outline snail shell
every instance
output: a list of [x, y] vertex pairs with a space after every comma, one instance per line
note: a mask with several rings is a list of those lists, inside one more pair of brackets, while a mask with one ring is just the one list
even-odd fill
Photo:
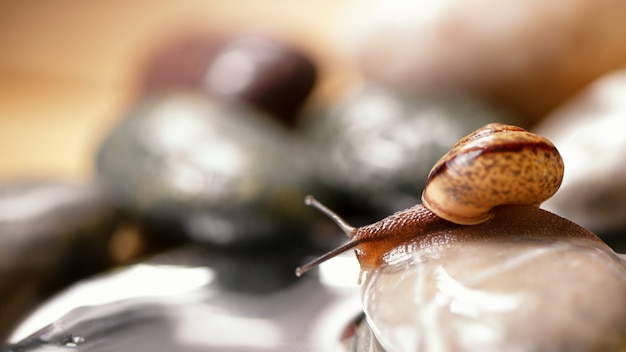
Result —
[[553, 144], [545, 138], [514, 126], [499, 124], [489, 124], [462, 139], [435, 164], [428, 177], [427, 184], [422, 196], [423, 204], [440, 217], [458, 224], [475, 224], [483, 222], [492, 217], [492, 209], [497, 206], [507, 204], [529, 204], [537, 206], [552, 196], [558, 189], [562, 180], [564, 169], [562, 158]]
[[350, 238], [348, 242], [336, 249], [297, 269], [296, 275], [300, 275], [314, 266], [346, 250], [354, 248], [363, 272], [376, 268], [385, 262], [388, 253], [404, 243], [423, 237], [432, 232], [452, 227], [456, 224], [478, 224], [492, 219], [494, 207], [509, 204], [524, 204], [536, 206], [553, 195], [560, 185], [563, 173], [563, 162], [557, 149], [546, 139], [515, 126], [494, 123], [486, 125], [462, 139], [438, 161], [431, 171], [422, 197], [423, 203], [396, 213], [373, 224], [357, 228], [352, 227], [331, 211], [309, 196], [305, 202], [318, 208], [332, 218]]

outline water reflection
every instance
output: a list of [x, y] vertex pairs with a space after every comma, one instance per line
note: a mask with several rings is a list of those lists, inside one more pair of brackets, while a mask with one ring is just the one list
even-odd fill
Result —
[[[47, 303], [19, 327], [11, 338], [12, 345], [5, 347], [4, 352], [51, 351], [63, 351], [69, 348], [80, 351], [227, 351], [321, 351], [334, 350], [339, 344], [344, 328], [362, 311], [355, 276], [351, 270], [344, 267], [349, 259], [329, 262], [320, 274], [321, 280], [313, 273], [287, 284], [278, 281], [272, 282], [273, 290], [264, 285], [257, 290], [223, 281], [222, 267], [228, 267], [228, 274], [246, 280], [245, 273], [234, 270], [231, 262], [220, 263], [219, 257], [207, 249], [187, 248], [147, 264], [139, 264], [102, 277], [79, 283]], [[262, 273], [268, 264], [261, 261], [257, 265]], [[347, 285], [341, 273], [351, 276]], [[293, 276], [293, 266], [286, 266], [286, 270]], [[240, 267], [247, 271], [250, 267], [245, 264]]]

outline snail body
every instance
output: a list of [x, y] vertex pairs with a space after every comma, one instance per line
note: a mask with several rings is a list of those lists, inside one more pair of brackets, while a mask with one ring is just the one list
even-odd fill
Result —
[[[296, 270], [297, 275], [346, 250], [354, 249], [361, 268], [360, 280], [366, 323], [384, 351], [556, 351], [623, 350], [626, 344], [626, 267], [624, 256], [617, 254], [594, 234], [579, 225], [537, 207], [558, 189], [562, 178], [563, 163], [557, 150], [548, 140], [513, 126], [490, 124], [465, 137], [437, 163], [431, 172], [420, 204], [393, 214], [375, 223], [356, 229], [310, 196], [304, 201], [330, 216], [350, 238], [348, 242]], [[366, 342], [365, 346], [355, 346], [356, 350], [380, 351]]]
[[428, 177], [427, 184], [422, 196], [422, 204], [400, 211], [372, 224], [358, 228], [351, 227], [337, 215], [310, 196], [306, 198], [305, 203], [316, 207], [333, 219], [351, 239], [346, 244], [295, 270], [298, 276], [318, 264], [342, 252], [354, 248], [363, 272], [380, 266], [385, 260], [386, 253], [403, 244], [440, 230], [461, 225], [478, 224], [490, 220], [496, 207], [508, 204], [525, 204], [537, 206], [554, 194], [560, 185], [564, 168], [560, 154], [553, 144], [546, 139], [515, 126], [493, 123], [483, 127], [463, 138], [435, 164]]

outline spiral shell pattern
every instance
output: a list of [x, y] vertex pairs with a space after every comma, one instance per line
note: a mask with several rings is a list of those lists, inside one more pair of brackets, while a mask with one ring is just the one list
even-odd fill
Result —
[[543, 137], [529, 132], [519, 127], [500, 124], [489, 124], [462, 139], [436, 163], [429, 175], [426, 187], [422, 195], [422, 201], [425, 206], [443, 219], [459, 224], [477, 224], [489, 220], [492, 216], [494, 207], [506, 204], [524, 204], [539, 205], [553, 195], [558, 189], [562, 181], [564, 166], [560, 153], [552, 143]]

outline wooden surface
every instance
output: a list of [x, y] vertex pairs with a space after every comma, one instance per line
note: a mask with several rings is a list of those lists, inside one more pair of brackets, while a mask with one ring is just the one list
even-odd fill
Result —
[[146, 1], [106, 0], [81, 1], [77, 0], [34, 0], [16, 1], [0, 0], [0, 182], [17, 179], [47, 177], [74, 180], [88, 179], [92, 172], [92, 158], [99, 142], [112, 124], [132, 101], [136, 93], [135, 87], [142, 62], [159, 43], [186, 31], [197, 30], [205, 32], [220, 31], [258, 30], [271, 32], [299, 44], [317, 60], [322, 72], [322, 83], [315, 96], [322, 96], [342, 85], [345, 70], [338, 68], [333, 54], [338, 50], [330, 39], [339, 31], [336, 19], [345, 1], [264, 0], [259, 2], [215, 0], [203, 1], [189, 0], [176, 2], [163, 0]]

